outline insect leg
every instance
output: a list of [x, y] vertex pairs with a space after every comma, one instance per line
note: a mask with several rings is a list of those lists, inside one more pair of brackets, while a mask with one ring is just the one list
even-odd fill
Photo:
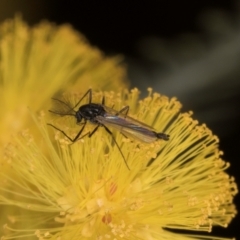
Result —
[[[116, 116], [120, 114], [121, 113], [122, 113], [125, 115], [125, 119], [127, 115], [129, 110], [129, 106], [126, 106], [122, 108], [116, 115]], [[121, 133], [125, 138], [129, 138], [128, 137], [121, 132]], [[124, 111], [126, 113], [123, 113]]]
[[130, 170], [130, 169], [124, 156], [118, 144], [111, 131], [104, 125], [102, 125], [105, 129], [111, 136], [119, 151], [120, 151], [120, 155], [121, 154], [128, 169]]
[[100, 125], [99, 125], [90, 133], [89, 134], [89, 138], [92, 137], [92, 136], [98, 129]]
[[103, 96], [102, 101], [102, 105], [105, 105], [105, 96]]
[[117, 114], [116, 112], [116, 116], [117, 116], [121, 113], [125, 115], [126, 118], [127, 115], [129, 110], [129, 106], [127, 106], [123, 107]]
[[89, 96], [89, 105], [92, 101], [92, 89], [89, 89], [77, 103], [78, 104], [74, 104], [76, 105], [72, 108], [75, 108], [88, 94]]
[[[92, 135], [96, 132], [100, 125], [98, 125], [91, 133], [90, 131], [83, 135], [84, 136], [79, 137], [81, 135], [77, 136], [80, 138], [75, 139], [77, 140], [74, 141], [79, 140], [83, 138], [88, 135], [89, 138], [93, 136]], [[85, 122], [84, 125], [86, 124]], [[81, 133], [80, 132], [80, 134], [81, 134]]]
[[[86, 125], [86, 121], [83, 125], [83, 126], [78, 133], [73, 139], [68, 136], [64, 131], [51, 124], [47, 123], [49, 124], [46, 124], [54, 128], [60, 132], [72, 142], [74, 143], [79, 137], [83, 131]], [[86, 134], [83, 136], [84, 137]]]

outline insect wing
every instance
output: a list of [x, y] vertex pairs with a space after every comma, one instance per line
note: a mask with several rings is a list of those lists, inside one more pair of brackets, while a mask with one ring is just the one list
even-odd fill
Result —
[[111, 116], [115, 116], [121, 118], [122, 118], [127, 121], [138, 126], [142, 126], [144, 128], [148, 129], [150, 131], [156, 131], [155, 129], [148, 125], [131, 117], [130, 118], [127, 114], [121, 113], [120, 112], [113, 109], [114, 108], [108, 108], [110, 107], [103, 106], [107, 114], [106, 115], [106, 116], [110, 115], [109, 116], [113, 115]]
[[[123, 115], [125, 114], [120, 114], [116, 111], [112, 109], [106, 108], [106, 114], [103, 116], [98, 116], [96, 117], [99, 122], [104, 125], [109, 126], [118, 130], [124, 135], [128, 137], [137, 139], [141, 141], [149, 143], [154, 141], [157, 139], [155, 130], [154, 129], [147, 125], [130, 117]], [[118, 114], [120, 115], [115, 115]]]

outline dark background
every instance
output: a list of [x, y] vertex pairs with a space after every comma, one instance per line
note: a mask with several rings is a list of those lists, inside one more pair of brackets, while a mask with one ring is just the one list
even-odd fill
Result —
[[[194, 116], [202, 123], [206, 123], [220, 139], [220, 147], [224, 152], [224, 158], [232, 164], [228, 172], [235, 177], [238, 183], [240, 182], [239, 168], [240, 130], [239, 126], [240, 120], [240, 2], [236, 0], [181, 0], [163, 1], [159, 0], [137, 1], [80, 1], [34, 0], [0, 0], [0, 21], [14, 16], [16, 12], [21, 12], [24, 20], [33, 25], [43, 19], [47, 19], [58, 24], [67, 23], [71, 24], [88, 38], [89, 42], [98, 47], [108, 55], [121, 54], [125, 56], [125, 62], [128, 67], [129, 78], [131, 82], [131, 86], [140, 88], [144, 95], [146, 87], [153, 86], [154, 90], [169, 96], [176, 96], [183, 104], [185, 111], [194, 110]], [[213, 233], [222, 236], [240, 238], [240, 219], [238, 215], [227, 229], [220, 228], [214, 229]], [[240, 203], [239, 195], [234, 200], [239, 207]]]

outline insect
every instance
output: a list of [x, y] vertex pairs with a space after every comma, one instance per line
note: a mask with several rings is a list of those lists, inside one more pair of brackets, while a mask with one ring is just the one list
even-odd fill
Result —
[[[51, 124], [47, 124], [59, 131], [73, 143], [80, 139], [84, 138], [85, 136], [92, 137], [99, 127], [103, 127], [106, 131], [111, 136], [119, 151], [122, 156], [127, 167], [130, 170], [126, 160], [112, 132], [109, 127], [116, 129], [123, 135], [130, 138], [134, 138], [143, 142], [150, 143], [158, 139], [169, 140], [169, 135], [160, 132], [156, 132], [153, 128], [127, 115], [129, 110], [129, 106], [125, 106], [119, 111], [117, 111], [112, 108], [105, 106], [105, 97], [102, 98], [102, 104], [92, 103], [92, 91], [90, 88], [77, 103], [74, 107], [69, 106], [68, 104], [61, 100], [53, 98], [53, 100], [57, 101], [62, 104], [70, 110], [65, 112], [61, 112], [50, 110], [49, 111], [55, 114], [63, 116], [74, 116], [79, 124], [83, 126], [74, 138], [69, 137], [64, 131]], [[82, 135], [85, 127], [88, 121], [96, 126], [92, 131]], [[81, 106], [79, 108], [77, 111], [74, 110], [88, 94], [88, 103]]]

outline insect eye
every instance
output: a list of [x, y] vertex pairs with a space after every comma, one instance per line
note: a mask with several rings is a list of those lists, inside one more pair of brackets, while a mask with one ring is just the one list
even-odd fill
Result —
[[82, 118], [82, 116], [77, 112], [76, 116], [77, 122], [77, 123], [81, 122]]

